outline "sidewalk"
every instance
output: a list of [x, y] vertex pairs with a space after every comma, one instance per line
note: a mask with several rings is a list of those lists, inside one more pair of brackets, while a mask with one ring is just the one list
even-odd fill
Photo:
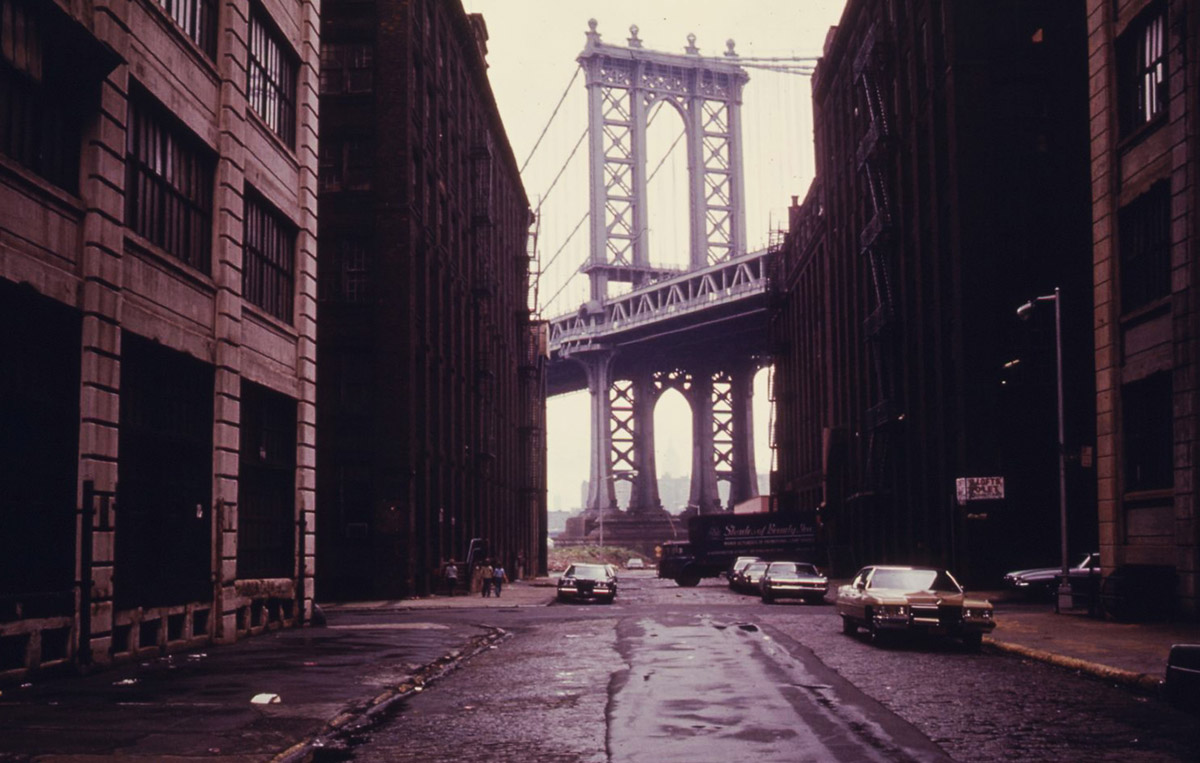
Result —
[[1045, 604], [1044, 609], [1005, 600], [1005, 593], [985, 594], [996, 603], [996, 627], [984, 643], [1001, 650], [1080, 671], [1145, 691], [1156, 692], [1164, 678], [1168, 654], [1172, 645], [1179, 643], [1200, 643], [1200, 624], [1175, 622], [1149, 623], [1119, 623], [1072, 612], [1054, 613], [1052, 604]]
[[545, 606], [554, 596], [552, 582], [534, 581], [505, 585], [502, 597], [459, 596], [323, 606], [326, 625], [275, 631], [230, 644], [119, 665], [86, 677], [72, 674], [34, 676], [24, 685], [0, 687], [0, 761], [89, 762], [116, 758], [151, 761], [173, 760], [302, 761], [340, 734], [371, 722], [377, 715], [455, 669], [464, 660], [508, 636], [503, 630], [484, 626], [423, 621], [420, 612], [440, 608]]

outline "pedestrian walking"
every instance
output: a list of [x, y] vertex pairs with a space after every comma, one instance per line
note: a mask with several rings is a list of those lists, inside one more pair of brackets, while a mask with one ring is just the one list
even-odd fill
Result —
[[485, 561], [481, 569], [482, 588], [481, 597], [490, 597], [493, 582], [493, 567], [489, 561]]
[[493, 589], [496, 597], [501, 597], [502, 585], [506, 580], [506, 575], [503, 566], [499, 562], [493, 567], [492, 580]]
[[444, 575], [447, 595], [454, 597], [458, 582], [458, 573], [456, 564], [453, 561], [446, 564]]

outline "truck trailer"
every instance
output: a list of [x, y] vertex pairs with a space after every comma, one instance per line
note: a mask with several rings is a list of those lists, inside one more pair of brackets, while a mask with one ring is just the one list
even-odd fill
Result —
[[671, 579], [681, 586], [696, 586], [702, 578], [715, 577], [728, 570], [736, 558], [742, 556], [756, 556], [765, 560], [787, 560], [817, 562], [818, 549], [815, 516], [811, 514], [770, 512], [751, 514], [717, 513], [693, 516], [688, 520], [688, 541], [663, 543], [657, 577]]

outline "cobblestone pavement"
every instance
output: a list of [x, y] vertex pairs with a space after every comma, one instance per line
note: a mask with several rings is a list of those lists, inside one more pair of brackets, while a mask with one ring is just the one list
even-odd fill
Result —
[[[554, 761], [639, 760], [639, 749], [612, 745], [613, 723], [630, 724], [614, 713], [609, 691], [630, 659], [614, 652], [619, 633], [644, 620], [722, 618], [731, 623], [756, 624], [762, 631], [754, 637], [772, 641], [800, 656], [807, 652], [922, 733], [954, 759], [965, 761], [1190, 761], [1200, 759], [1200, 743], [1194, 718], [1172, 710], [1155, 697], [1142, 695], [1077, 672], [996, 651], [970, 655], [954, 641], [901, 641], [888, 648], [873, 646], [863, 637], [844, 636], [832, 607], [792, 603], [766, 607], [755, 597], [737, 595], [715, 580], [687, 590], [645, 575], [623, 575], [621, 594], [613, 607], [553, 606], [514, 611], [488, 610], [487, 622], [509, 629], [513, 635], [417, 699], [366, 737], [354, 756], [361, 760], [425, 760]], [[473, 613], [448, 610], [444, 616], [465, 622]], [[733, 693], [711, 698], [714, 703], [731, 700]], [[658, 750], [654, 759], [671, 759]]]
[[1045, 761], [1049, 760], [1134, 761], [1193, 761], [1200, 753], [1195, 719], [1172, 709], [1156, 698], [1140, 695], [1080, 673], [1008, 654], [965, 654], [954, 642], [899, 642], [887, 649], [868, 644], [864, 634], [856, 638], [840, 634], [840, 622], [828, 606], [821, 613], [771, 613], [764, 620], [809, 648], [822, 661], [920, 729], [956, 759], [964, 761]]

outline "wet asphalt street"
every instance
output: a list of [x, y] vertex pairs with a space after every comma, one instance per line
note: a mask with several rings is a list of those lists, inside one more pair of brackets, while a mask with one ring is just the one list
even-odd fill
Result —
[[613, 606], [557, 604], [542, 608], [425, 611], [415, 615], [423, 620], [504, 627], [511, 635], [351, 739], [348, 748], [319, 755], [318, 760], [405, 761], [865, 761], [943, 760], [980, 761], [1190, 761], [1200, 759], [1196, 720], [1159, 702], [1069, 671], [999, 653], [970, 654], [954, 641], [899, 642], [885, 649], [842, 634], [832, 607], [790, 603], [767, 606], [711, 580], [688, 590], [645, 573], [623, 573], [618, 601]]

